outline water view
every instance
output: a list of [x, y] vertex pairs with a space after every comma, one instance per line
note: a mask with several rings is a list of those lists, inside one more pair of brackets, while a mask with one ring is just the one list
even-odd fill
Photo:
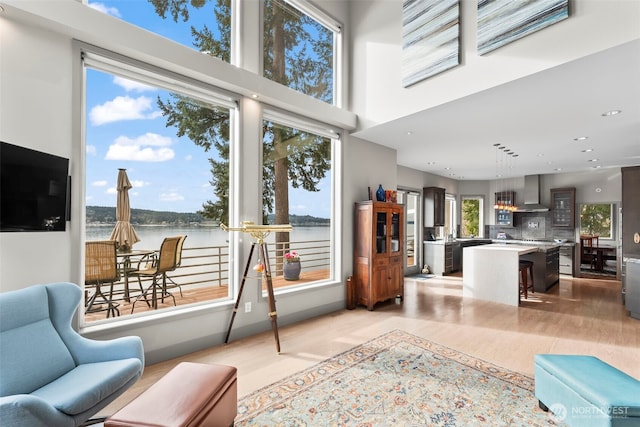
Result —
[[[230, 232], [226, 232], [217, 226], [174, 226], [152, 225], [135, 225], [134, 227], [140, 239], [132, 248], [136, 250], [145, 249], [159, 249], [162, 242], [165, 237], [181, 235], [187, 235], [184, 248], [219, 246], [226, 245], [230, 237]], [[330, 226], [312, 226], [302, 227], [294, 226], [290, 234], [290, 242], [330, 240]], [[96, 225], [92, 224], [86, 226], [86, 240], [109, 240], [114, 224]], [[267, 240], [270, 244], [275, 240], [272, 233]]]

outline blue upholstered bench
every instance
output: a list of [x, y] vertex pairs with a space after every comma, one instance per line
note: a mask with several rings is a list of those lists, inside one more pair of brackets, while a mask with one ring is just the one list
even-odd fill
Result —
[[612, 427], [640, 427], [640, 381], [593, 356], [571, 355], [538, 354], [534, 356], [535, 362], [535, 395], [542, 409], [552, 411], [557, 419], [566, 423], [570, 426], [589, 427], [611, 426]]

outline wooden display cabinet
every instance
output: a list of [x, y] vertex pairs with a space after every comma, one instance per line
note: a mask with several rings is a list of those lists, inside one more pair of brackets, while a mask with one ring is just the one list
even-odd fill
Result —
[[357, 303], [367, 306], [367, 310], [373, 310], [375, 304], [396, 297], [403, 297], [404, 272], [403, 268], [404, 220], [404, 205], [382, 202], [366, 201], [356, 203], [354, 227], [355, 231], [354, 252], [354, 277]]
[[575, 222], [575, 188], [558, 188], [550, 190], [551, 200], [552, 218], [551, 223], [552, 227], [574, 228]]

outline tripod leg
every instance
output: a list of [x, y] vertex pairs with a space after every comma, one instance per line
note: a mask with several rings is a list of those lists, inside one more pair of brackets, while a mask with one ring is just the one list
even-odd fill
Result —
[[237, 298], [234, 307], [230, 321], [225, 339], [225, 343], [228, 343], [233, 323], [238, 310], [242, 294], [251, 263], [252, 258], [254, 250], [256, 243], [252, 243], [252, 244], [247, 262], [244, 272], [243, 277]]
[[277, 315], [272, 279], [270, 265], [266, 248], [266, 243], [261, 243], [260, 248], [265, 267], [265, 274], [267, 281], [267, 287], [269, 307], [269, 317], [271, 318], [272, 328], [273, 329], [277, 352], [280, 353], [280, 346], [277, 322]]

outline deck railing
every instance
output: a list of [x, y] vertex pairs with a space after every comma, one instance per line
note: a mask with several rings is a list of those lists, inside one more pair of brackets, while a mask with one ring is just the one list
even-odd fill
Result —
[[[180, 285], [180, 293], [173, 292], [178, 304], [187, 304], [229, 297], [229, 246], [184, 247], [180, 266], [167, 274], [169, 285]], [[278, 244], [278, 250], [275, 243], [267, 243], [267, 249], [273, 276], [276, 280], [282, 276], [282, 259], [285, 252], [290, 250], [295, 251], [300, 255], [303, 271], [323, 270], [327, 272], [327, 278], [330, 270], [330, 240], [314, 240], [312, 241], [291, 241]], [[125, 301], [125, 278], [123, 273], [119, 280], [114, 284], [113, 299], [119, 302], [121, 315], [130, 315], [132, 302], [140, 293], [140, 284], [144, 290], [151, 284], [151, 278], [143, 277], [138, 284], [138, 278], [132, 276], [128, 277], [130, 300]], [[85, 319], [89, 321], [106, 317], [106, 312], [86, 313]], [[299, 283], [280, 280], [277, 287], [297, 285]], [[140, 311], [138, 307], [146, 307], [142, 301], [135, 306], [135, 312]], [[136, 269], [138, 260], [131, 259], [131, 267]], [[86, 290], [89, 296], [94, 290], [89, 285]], [[254, 263], [259, 259], [254, 253]], [[184, 297], [180, 298], [181, 293]]]

